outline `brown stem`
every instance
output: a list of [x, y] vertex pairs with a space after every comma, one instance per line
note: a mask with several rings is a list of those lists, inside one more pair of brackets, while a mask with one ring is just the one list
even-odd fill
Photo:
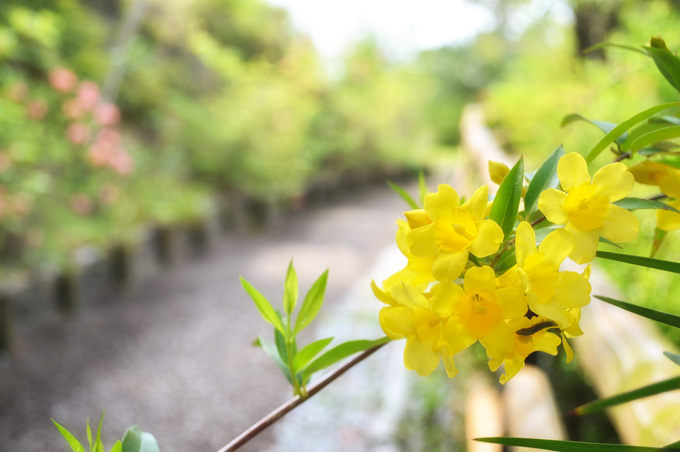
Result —
[[529, 224], [533, 227], [537, 225], [543, 221], [547, 219], [545, 218], [547, 217], [543, 216]]
[[619, 162], [625, 159], [627, 159], [631, 158], [632, 155], [630, 151], [629, 151], [619, 155], [614, 161], [615, 162]]
[[380, 344], [361, 353], [345, 364], [326, 375], [315, 384], [309, 388], [307, 397], [296, 396], [291, 399], [267, 415], [249, 428], [217, 452], [230, 452], [235, 451], [292, 410], [310, 398], [351, 368], [375, 352], [386, 344]]

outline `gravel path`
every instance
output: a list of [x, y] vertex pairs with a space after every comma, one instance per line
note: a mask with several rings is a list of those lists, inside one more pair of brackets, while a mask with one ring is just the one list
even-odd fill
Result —
[[[216, 240], [208, 257], [184, 262], [106, 304], [84, 307], [75, 318], [49, 320], [21, 339], [21, 354], [0, 371], [0, 451], [57, 451], [68, 450], [50, 421], [51, 416], [84, 440], [85, 419], [89, 417], [95, 424], [101, 410], [107, 410], [103, 440], [109, 445], [128, 425], [135, 424], [157, 436], [163, 452], [215, 451], [290, 396], [288, 385], [263, 352], [249, 345], [259, 333], [270, 339], [271, 335], [239, 284], [241, 274], [276, 304], [280, 302], [287, 261], [294, 257], [302, 295], [324, 269], [331, 268], [327, 293], [327, 309], [344, 301], [353, 287], [368, 286], [375, 260], [386, 247], [393, 246], [395, 221], [405, 209], [404, 203], [387, 188], [378, 187], [348, 195], [341, 201], [296, 214], [263, 233], [231, 233]], [[261, 451], [274, 447], [273, 431], [263, 433], [242, 451]]]

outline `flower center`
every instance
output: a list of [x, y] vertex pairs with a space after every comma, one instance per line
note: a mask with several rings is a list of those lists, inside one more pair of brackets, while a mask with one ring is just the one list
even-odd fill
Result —
[[609, 202], [608, 198], [598, 192], [598, 187], [590, 184], [584, 184], [573, 189], [568, 193], [564, 203], [564, 209], [570, 223], [578, 229], [588, 231], [602, 227], [604, 218], [609, 210]]

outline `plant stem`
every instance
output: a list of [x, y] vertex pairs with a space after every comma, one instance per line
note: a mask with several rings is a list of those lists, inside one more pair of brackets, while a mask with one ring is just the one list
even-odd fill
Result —
[[340, 367], [329, 373], [308, 389], [307, 397], [296, 396], [273, 411], [246, 430], [228, 444], [217, 452], [232, 452], [238, 449], [289, 412], [310, 398], [337, 378], [351, 368], [375, 352], [386, 344], [381, 344], [364, 351]]

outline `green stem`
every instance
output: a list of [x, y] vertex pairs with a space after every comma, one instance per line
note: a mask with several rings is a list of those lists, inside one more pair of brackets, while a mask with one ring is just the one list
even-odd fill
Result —
[[295, 370], [293, 366], [293, 360], [294, 356], [293, 351], [293, 343], [294, 337], [290, 338], [291, 332], [287, 330], [286, 339], [286, 352], [288, 368], [291, 379], [291, 383], [293, 386], [293, 391], [295, 396], [299, 396], [303, 397], [303, 391], [300, 386]]

